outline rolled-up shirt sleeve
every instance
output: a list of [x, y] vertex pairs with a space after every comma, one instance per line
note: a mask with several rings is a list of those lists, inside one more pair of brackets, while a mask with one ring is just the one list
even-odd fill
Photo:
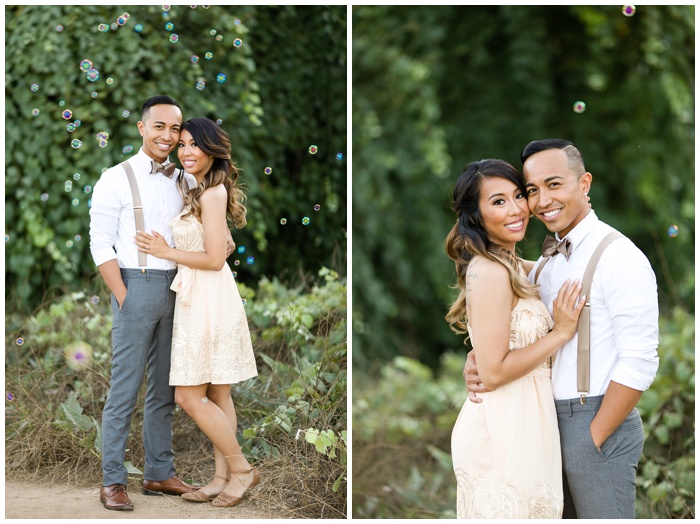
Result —
[[112, 187], [113, 178], [110, 173], [105, 172], [93, 189], [90, 213], [90, 249], [95, 265], [99, 266], [117, 257], [114, 247], [116, 241], [120, 215], [122, 204], [116, 187]]
[[616, 346], [619, 353], [619, 358], [611, 374], [612, 381], [643, 392], [651, 386], [659, 366], [658, 348], [659, 334], [659, 324], [658, 293], [655, 275], [647, 259], [639, 249], [628, 241], [620, 241], [611, 245], [609, 250], [624, 250], [624, 256], [620, 253], [613, 259], [624, 263], [610, 264], [605, 267], [606, 290], [605, 299], [612, 318]]

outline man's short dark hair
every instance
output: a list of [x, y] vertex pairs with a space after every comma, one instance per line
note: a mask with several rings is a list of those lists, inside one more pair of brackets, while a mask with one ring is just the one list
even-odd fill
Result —
[[575, 144], [567, 140], [561, 139], [543, 139], [530, 142], [521, 152], [521, 162], [524, 164], [529, 157], [540, 152], [552, 149], [559, 149], [564, 151], [567, 157], [568, 165], [569, 169], [579, 177], [586, 172], [582, 154]]
[[152, 106], [164, 104], [169, 105], [173, 105], [177, 107], [181, 110], [180, 106], [171, 98], [165, 95], [159, 95], [152, 97], [145, 101], [142, 107], [141, 120], [144, 120], [149, 111]]

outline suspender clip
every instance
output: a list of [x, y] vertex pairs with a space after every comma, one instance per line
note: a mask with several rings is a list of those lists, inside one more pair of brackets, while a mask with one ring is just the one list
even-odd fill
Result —
[[580, 403], [583, 405], [587, 404], [586, 403], [586, 397], [585, 395], [581, 395], [580, 399]]

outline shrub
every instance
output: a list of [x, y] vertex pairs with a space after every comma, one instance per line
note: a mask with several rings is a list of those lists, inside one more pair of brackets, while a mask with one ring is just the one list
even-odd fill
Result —
[[[259, 376], [232, 388], [240, 426], [239, 441], [245, 453], [265, 472], [256, 496], [264, 499], [266, 504], [300, 518], [343, 517], [346, 510], [346, 455], [345, 436], [347, 414], [346, 369], [346, 285], [333, 270], [321, 269], [318, 282], [310, 289], [288, 289], [276, 280], [262, 280], [256, 292], [240, 283], [239, 290], [244, 298], [257, 357]], [[107, 301], [83, 292], [71, 292], [42, 307], [26, 319], [17, 314], [6, 315], [6, 474], [47, 480], [98, 483], [101, 479], [101, 413], [109, 386], [111, 339], [111, 311]], [[201, 481], [213, 475], [213, 450], [208, 440], [185, 413], [176, 407], [173, 444], [179, 474], [189, 480]], [[126, 462], [132, 477], [140, 477], [144, 456], [142, 441], [143, 406], [139, 403], [132, 419]], [[311, 444], [312, 437], [296, 439], [301, 432], [311, 435], [317, 430], [321, 443]]]

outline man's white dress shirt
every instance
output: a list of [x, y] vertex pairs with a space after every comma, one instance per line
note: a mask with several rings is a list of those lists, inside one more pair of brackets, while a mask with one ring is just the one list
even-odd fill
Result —
[[[658, 301], [655, 275], [646, 257], [627, 237], [614, 240], [604, 251], [598, 263], [592, 280], [590, 303], [590, 376], [591, 396], [604, 395], [611, 380], [639, 391], [649, 389], [658, 368]], [[566, 236], [573, 246], [568, 262], [562, 253], [552, 257], [542, 270], [538, 279], [540, 298], [552, 314], [553, 303], [562, 284], [568, 279], [582, 279], [586, 266], [599, 243], [613, 228], [599, 220], [593, 210]], [[555, 353], [552, 369], [553, 397], [558, 400], [580, 397], [577, 387], [577, 351], [578, 335], [575, 336]], [[531, 281], [543, 260], [542, 256], [529, 275]]]
[[[139, 268], [138, 253], [134, 240], [136, 230], [132, 194], [127, 175], [121, 165], [117, 165], [105, 171], [93, 188], [90, 216], [90, 247], [94, 262], [97, 266], [116, 258], [120, 268]], [[182, 212], [183, 202], [177, 188], [177, 170], [170, 179], [161, 173], [151, 174], [152, 160], [141, 148], [138, 153], [129, 159], [138, 185], [143, 208], [145, 232], [150, 233], [154, 230], [161, 234], [170, 246], [175, 247], [169, 223]], [[162, 270], [176, 269], [177, 264], [170, 260], [162, 259], [147, 255], [147, 268]], [[197, 184], [192, 175], [185, 174], [190, 187]]]

